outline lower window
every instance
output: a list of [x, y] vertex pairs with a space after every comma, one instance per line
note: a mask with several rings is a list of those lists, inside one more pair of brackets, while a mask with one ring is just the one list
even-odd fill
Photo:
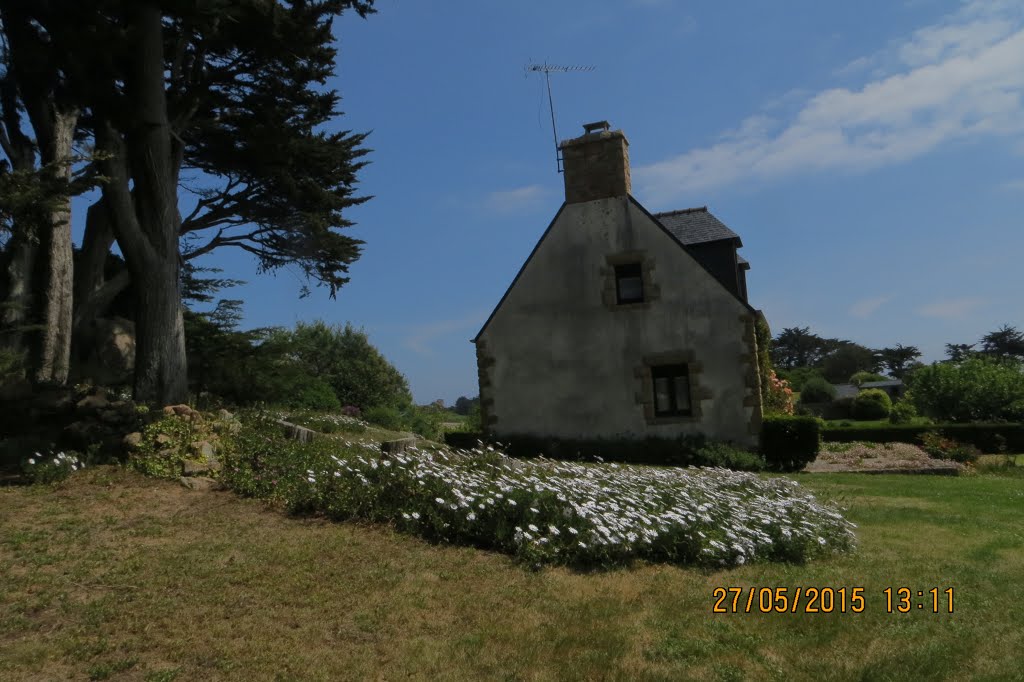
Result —
[[655, 366], [651, 368], [651, 372], [654, 395], [654, 406], [655, 416], [688, 416], [692, 414], [688, 368], [685, 364]]

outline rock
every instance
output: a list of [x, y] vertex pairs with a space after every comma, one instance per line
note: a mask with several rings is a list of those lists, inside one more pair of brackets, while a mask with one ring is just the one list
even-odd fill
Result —
[[98, 418], [103, 422], [109, 424], [117, 424], [126, 420], [126, 416], [123, 412], [116, 409], [103, 409], [98, 412]]
[[194, 460], [185, 460], [182, 465], [182, 470], [183, 476], [188, 477], [199, 476], [197, 475], [208, 473], [215, 470], [214, 466], [210, 462]]
[[216, 451], [215, 446], [206, 440], [193, 442], [191, 445], [192, 452], [201, 458], [207, 461], [215, 460]]
[[97, 412], [100, 410], [108, 407], [109, 402], [103, 393], [97, 393], [97, 394], [87, 396], [79, 401], [76, 406], [77, 410]]
[[187, 477], [180, 477], [181, 484], [185, 487], [192, 490], [202, 491], [219, 490], [223, 489], [222, 484], [213, 478], [201, 476]]
[[142, 440], [142, 434], [139, 432], [131, 432], [133, 433], [126, 434], [122, 440], [122, 444], [127, 450], [132, 451], [137, 450], [141, 444]]
[[229, 421], [219, 421], [213, 424], [213, 429], [215, 433], [220, 433], [237, 434], [242, 428], [242, 423], [233, 419]]
[[134, 369], [135, 353], [135, 328], [133, 322], [124, 318], [97, 318], [87, 331], [84, 342], [89, 349], [84, 368], [87, 376], [91, 376], [98, 382], [104, 384], [118, 384], [130, 379]]
[[192, 417], [195, 413], [190, 406], [183, 404], [178, 404], [174, 405], [169, 405], [164, 407], [162, 411], [164, 415], [171, 416]]
[[155, 442], [159, 445], [165, 445], [173, 442], [173, 439], [169, 435], [161, 433], [155, 437]]
[[221, 408], [218, 412], [218, 418], [222, 420], [228, 421], [229, 420], [233, 420], [234, 416], [232, 413], [225, 409]]

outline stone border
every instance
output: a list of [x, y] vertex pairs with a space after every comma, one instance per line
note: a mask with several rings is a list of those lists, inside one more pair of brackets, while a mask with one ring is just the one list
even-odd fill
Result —
[[760, 436], [763, 419], [763, 408], [761, 394], [761, 381], [757, 356], [758, 350], [756, 338], [756, 321], [754, 316], [750, 314], [741, 314], [738, 319], [744, 326], [743, 338], [749, 348], [749, 352], [740, 354], [737, 361], [747, 365], [744, 375], [745, 385], [749, 392], [744, 398], [742, 406], [752, 408], [751, 414], [748, 424], [748, 434], [755, 436]]
[[494, 400], [489, 390], [492, 386], [489, 369], [495, 365], [495, 359], [487, 350], [487, 345], [485, 339], [478, 339], [475, 341], [477, 362], [481, 417], [481, 428], [484, 433], [493, 433], [498, 420], [493, 410]]

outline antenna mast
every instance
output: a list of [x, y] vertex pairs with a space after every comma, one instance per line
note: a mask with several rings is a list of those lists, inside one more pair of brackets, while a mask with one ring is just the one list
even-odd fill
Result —
[[559, 173], [563, 172], [561, 154], [560, 156], [556, 127], [552, 93], [550, 82], [550, 74], [553, 72], [565, 73], [570, 72], [590, 72], [594, 70], [595, 66], [563, 66], [551, 65], [546, 62], [542, 64], [531, 64], [527, 66], [527, 72], [539, 72], [544, 74], [549, 102], [549, 109], [551, 118], [554, 143], [556, 154], [556, 166]]

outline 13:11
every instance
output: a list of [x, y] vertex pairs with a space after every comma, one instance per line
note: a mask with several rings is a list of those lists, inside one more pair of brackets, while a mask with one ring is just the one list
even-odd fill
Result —
[[943, 612], [952, 614], [954, 610], [954, 588], [950, 587], [944, 590], [936, 587], [926, 591], [922, 590], [914, 591], [907, 587], [894, 588], [890, 587], [882, 591], [886, 595], [887, 613], [895, 612], [906, 613], [915, 609], [924, 611], [930, 609], [933, 614]]

